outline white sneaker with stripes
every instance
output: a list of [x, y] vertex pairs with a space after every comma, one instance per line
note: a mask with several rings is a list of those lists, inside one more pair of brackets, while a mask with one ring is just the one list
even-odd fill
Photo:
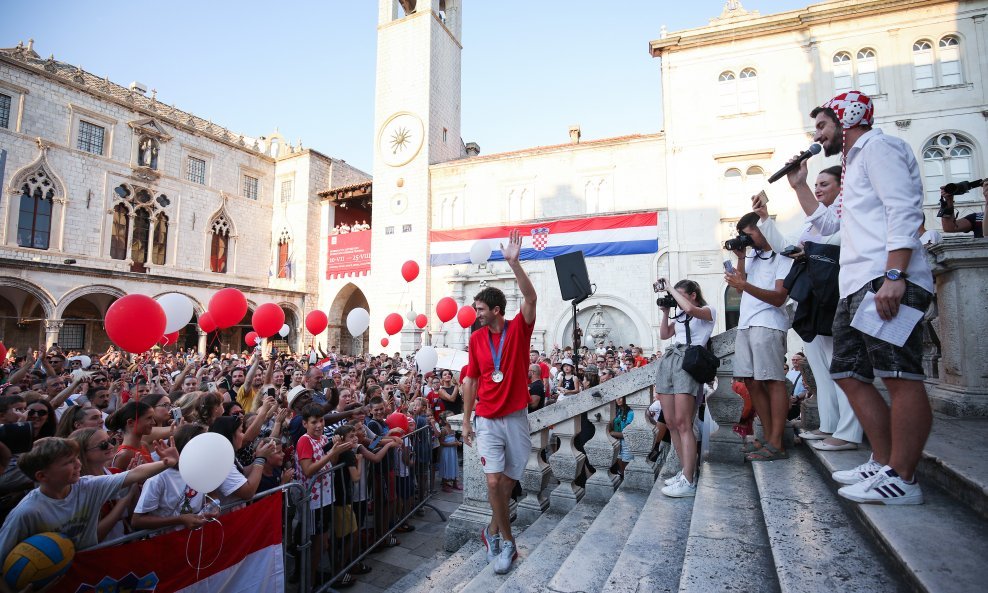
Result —
[[840, 488], [838, 492], [841, 496], [855, 502], [864, 503], [873, 503], [889, 505], [915, 505], [923, 503], [923, 495], [920, 487], [917, 482], [907, 483], [900, 478], [890, 466], [884, 466], [873, 476], [857, 483]]
[[839, 483], [849, 485], [854, 484], [872, 477], [880, 471], [883, 466], [870, 457], [868, 461], [854, 468], [847, 470], [840, 470], [832, 473], [832, 478]]

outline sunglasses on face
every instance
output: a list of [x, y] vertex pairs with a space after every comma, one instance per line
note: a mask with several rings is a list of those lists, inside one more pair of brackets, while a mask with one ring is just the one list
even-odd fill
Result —
[[98, 449], [104, 451], [110, 450], [113, 445], [109, 439], [101, 442], [91, 447], [87, 447], [87, 451], [97, 450]]
[[36, 416], [40, 417], [44, 417], [48, 415], [48, 411], [44, 409], [39, 410], [35, 409], [31, 409], [26, 412], [28, 417]]

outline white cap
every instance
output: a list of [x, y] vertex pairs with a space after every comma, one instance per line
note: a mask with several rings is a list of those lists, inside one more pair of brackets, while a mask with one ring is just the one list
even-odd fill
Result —
[[294, 400], [300, 393], [307, 390], [304, 386], [300, 385], [293, 388], [287, 393], [286, 398], [287, 404], [290, 408]]

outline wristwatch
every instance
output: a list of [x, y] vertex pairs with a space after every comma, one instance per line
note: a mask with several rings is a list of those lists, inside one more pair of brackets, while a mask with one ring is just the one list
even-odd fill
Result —
[[888, 280], [895, 281], [908, 278], [907, 274], [901, 270], [893, 268], [886, 271], [885, 276]]

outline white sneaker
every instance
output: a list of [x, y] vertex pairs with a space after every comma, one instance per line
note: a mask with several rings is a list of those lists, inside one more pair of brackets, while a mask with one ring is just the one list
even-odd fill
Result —
[[683, 476], [683, 472], [681, 469], [678, 473], [671, 477], [666, 479], [663, 483], [667, 486], [670, 486], [679, 481], [679, 479]]
[[488, 526], [484, 526], [481, 533], [481, 539], [487, 551], [487, 560], [489, 564], [497, 558], [500, 552], [500, 536], [499, 534], [491, 536], [488, 531]]
[[870, 478], [851, 485], [845, 486], [839, 489], [838, 493], [845, 498], [860, 503], [876, 503], [888, 505], [914, 505], [923, 503], [923, 496], [920, 486], [915, 481], [911, 484], [905, 482], [888, 466], [883, 466], [880, 471]]
[[510, 569], [514, 560], [517, 558], [517, 551], [514, 542], [505, 540], [500, 544], [500, 552], [497, 557], [495, 563], [495, 574], [506, 574]]
[[680, 476], [679, 480], [672, 484], [661, 489], [661, 493], [667, 496], [679, 498], [682, 497], [694, 497], [696, 493], [696, 485], [689, 482], [684, 476]]
[[874, 461], [873, 457], [869, 457], [868, 461], [852, 469], [836, 471], [832, 473], [832, 478], [841, 484], [852, 485], [872, 477], [878, 473], [882, 468], [881, 464]]

